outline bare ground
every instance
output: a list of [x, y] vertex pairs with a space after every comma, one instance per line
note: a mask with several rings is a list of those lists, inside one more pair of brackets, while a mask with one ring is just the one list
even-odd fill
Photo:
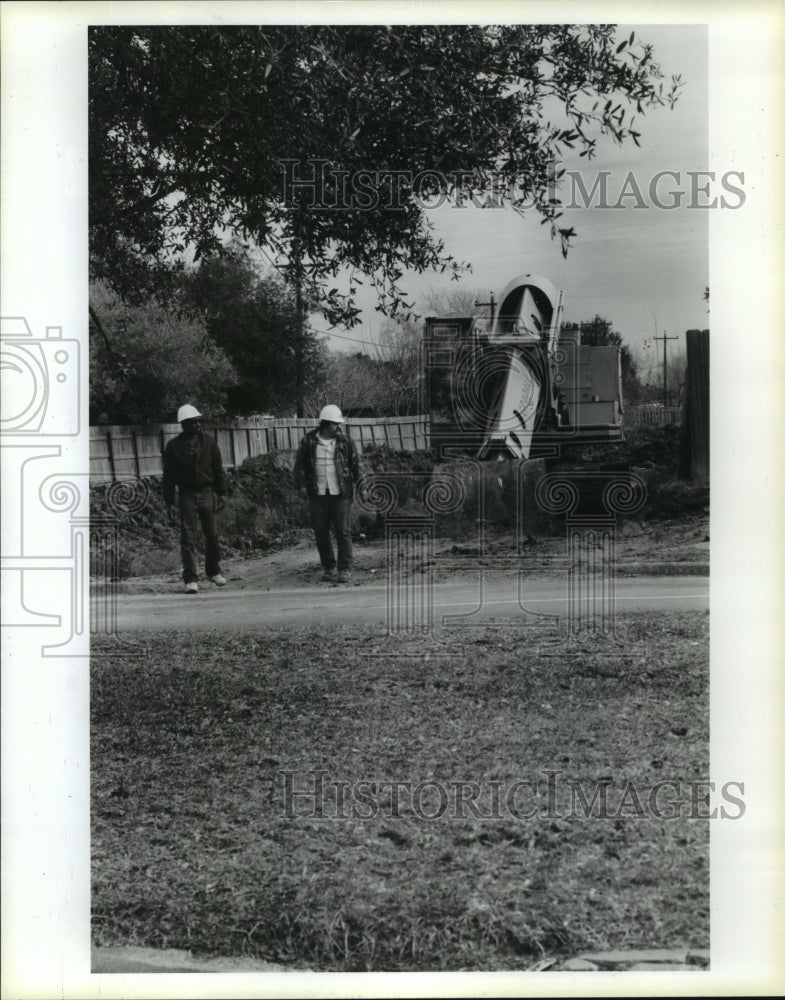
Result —
[[[627, 521], [617, 529], [615, 557], [617, 574], [656, 574], [657, 567], [668, 566], [670, 575], [695, 571], [695, 566], [709, 564], [709, 516], [701, 513], [663, 521]], [[567, 569], [566, 540], [561, 537], [528, 538], [518, 554], [513, 534], [494, 534], [487, 540], [482, 554], [475, 538], [437, 538], [434, 543], [431, 569], [437, 582], [451, 579], [471, 566], [483, 566], [490, 570], [522, 567], [538, 577], [563, 575]], [[222, 568], [231, 585], [239, 589], [287, 589], [313, 585], [321, 573], [313, 542], [307, 537], [288, 547], [262, 553], [255, 551], [243, 556], [233, 555], [223, 561]], [[171, 551], [169, 561], [170, 571], [112, 583], [119, 594], [169, 593], [181, 587], [178, 552]], [[387, 569], [386, 549], [383, 541], [355, 542], [355, 582], [383, 580]], [[419, 564], [415, 561], [411, 567], [416, 570]]]

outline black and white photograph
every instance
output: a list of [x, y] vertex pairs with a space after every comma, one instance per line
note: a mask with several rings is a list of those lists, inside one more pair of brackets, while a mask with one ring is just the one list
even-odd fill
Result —
[[783, 986], [781, 898], [781, 679], [778, 635], [783, 351], [776, 338], [783, 203], [775, 184], [783, 16], [774, 4], [752, 5], [748, 19], [708, 8], [448, 4], [129, 3], [3, 5], [3, 559], [4, 899], [5, 997], [35, 996], [52, 980], [61, 996], [670, 995], [763, 995]]

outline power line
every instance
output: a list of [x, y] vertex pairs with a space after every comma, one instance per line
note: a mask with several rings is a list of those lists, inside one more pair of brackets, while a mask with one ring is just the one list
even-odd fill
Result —
[[[343, 335], [333, 333], [326, 331], [313, 331], [315, 332], [322, 333], [326, 336], [348, 341], [349, 343], [371, 347], [378, 347], [379, 343], [365, 341], [347, 337]], [[266, 248], [263, 246], [259, 248], [272, 267], [277, 269], [283, 276], [284, 268], [270, 256]]]
[[325, 331], [319, 331], [327, 337], [332, 337], [350, 342], [354, 344], [372, 347], [377, 347], [380, 345], [376, 342], [370, 342], [362, 340], [358, 340], [354, 338], [350, 338], [346, 336]]

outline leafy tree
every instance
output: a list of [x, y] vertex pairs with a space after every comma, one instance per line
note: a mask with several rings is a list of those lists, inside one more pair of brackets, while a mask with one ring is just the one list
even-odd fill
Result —
[[201, 316], [212, 339], [226, 352], [238, 374], [237, 383], [228, 390], [228, 408], [235, 414], [266, 412], [304, 414], [305, 403], [321, 380], [325, 352], [305, 321], [306, 302], [298, 308], [296, 292], [271, 273], [262, 274], [247, 252], [235, 243], [226, 254], [203, 258], [185, 281], [186, 301]]
[[155, 423], [175, 420], [177, 407], [188, 401], [195, 403], [205, 415], [213, 418], [224, 416], [228, 389], [238, 378], [226, 354], [211, 338], [202, 322], [184, 317], [158, 306], [127, 306], [103, 283], [92, 283], [90, 289], [90, 423]]
[[[397, 317], [410, 311], [398, 284], [406, 269], [461, 272], [429, 226], [421, 197], [492, 197], [521, 211], [532, 206], [566, 252], [574, 230], [560, 226], [552, 165], [567, 147], [591, 158], [600, 136], [638, 143], [634, 114], [676, 100], [678, 77], [666, 86], [649, 44], [617, 35], [614, 25], [540, 25], [310, 26], [105, 26], [89, 28], [90, 242], [92, 276], [107, 281], [128, 300], [167, 295], [186, 251], [196, 259], [221, 252], [227, 234], [243, 235], [274, 256], [289, 282], [318, 303], [331, 322], [360, 322], [353, 298], [364, 274], [376, 286], [382, 311]], [[310, 160], [324, 161], [327, 176], [323, 190], [287, 187], [286, 182], [311, 176]], [[348, 297], [329, 286], [345, 267], [352, 275]]]

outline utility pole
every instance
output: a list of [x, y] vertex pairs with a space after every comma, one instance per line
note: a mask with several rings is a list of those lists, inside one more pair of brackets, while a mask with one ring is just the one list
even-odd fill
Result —
[[295, 382], [296, 386], [296, 414], [298, 418], [304, 417], [305, 402], [304, 397], [304, 343], [305, 339], [303, 297], [302, 290], [302, 278], [298, 267], [295, 290], [297, 334]]
[[304, 356], [305, 342], [305, 314], [303, 298], [303, 255], [301, 241], [296, 237], [292, 244], [290, 259], [294, 265], [296, 326], [295, 341], [295, 381], [296, 415], [299, 419], [304, 417], [305, 402], [304, 397], [305, 371], [305, 360]]
[[660, 337], [655, 336], [654, 340], [663, 340], [663, 404], [667, 408], [667, 340], [678, 340], [678, 336], [667, 337], [667, 331], [664, 331], [664, 335]]
[[495, 316], [495, 307], [496, 303], [494, 294], [491, 291], [490, 296], [490, 302], [485, 302], [475, 301], [474, 305], [477, 307], [490, 307], [490, 326], [492, 329]]

